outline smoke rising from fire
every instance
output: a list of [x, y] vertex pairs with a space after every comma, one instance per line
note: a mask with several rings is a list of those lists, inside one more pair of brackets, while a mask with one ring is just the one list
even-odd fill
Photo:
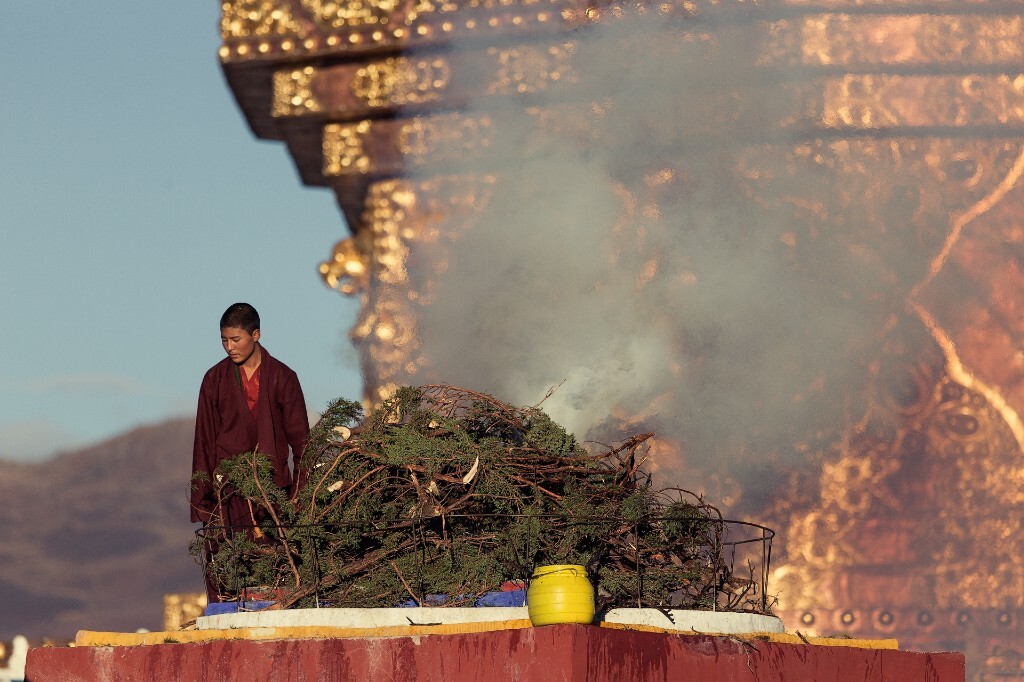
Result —
[[[792, 146], [802, 112], [784, 75], [760, 65], [764, 25], [696, 25], [651, 14], [590, 25], [570, 36], [568, 67], [559, 75], [564, 87], [510, 97], [480, 96], [465, 115], [489, 117], [494, 134], [486, 153], [456, 168], [455, 173], [496, 173], [499, 181], [472, 229], [416, 246], [410, 274], [414, 288], [433, 292], [420, 320], [421, 350], [428, 362], [406, 382], [444, 381], [481, 390], [520, 404], [536, 404], [552, 386], [559, 386], [543, 407], [580, 437], [608, 442], [642, 430], [654, 430], [672, 455], [659, 457], [659, 482], [705, 491], [726, 506], [750, 501], [790, 468], [798, 467], [819, 446], [814, 435], [832, 436], [845, 420], [846, 399], [863, 379], [863, 352], [850, 341], [880, 327], [886, 315], [859, 283], [865, 277], [845, 245], [813, 228], [813, 221], [796, 222], [789, 192], [827, 184], [812, 170], [759, 150]], [[809, 201], [805, 214], [838, 210], [825, 195]], [[758, 157], [757, 169], [741, 159]]]

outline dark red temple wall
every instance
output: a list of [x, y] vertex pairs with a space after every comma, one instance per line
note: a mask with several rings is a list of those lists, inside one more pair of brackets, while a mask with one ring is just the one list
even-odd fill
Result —
[[964, 655], [781, 644], [725, 638], [673, 636], [568, 625], [475, 634], [402, 638], [264, 641], [224, 640], [193, 644], [165, 644], [153, 646], [32, 649], [29, 655], [27, 673], [28, 682], [143, 680], [415, 680], [423, 682], [454, 682], [486, 680], [646, 681], [699, 680], [710, 682], [742, 682], [813, 680], [905, 682], [919, 680], [958, 682], [965, 680]]

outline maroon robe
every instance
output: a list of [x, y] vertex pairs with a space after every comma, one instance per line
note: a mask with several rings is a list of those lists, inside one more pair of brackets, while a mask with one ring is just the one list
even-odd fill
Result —
[[[193, 455], [193, 472], [205, 472], [211, 481], [195, 484], [191, 494], [192, 522], [207, 522], [217, 503], [212, 480], [218, 463], [246, 452], [257, 450], [268, 455], [273, 466], [275, 483], [290, 494], [293, 490], [293, 478], [289, 463], [289, 446], [294, 457], [294, 470], [299, 471], [299, 459], [309, 435], [308, 419], [304, 399], [297, 376], [293, 370], [275, 359], [261, 345], [260, 387], [255, 411], [249, 409], [239, 375], [240, 370], [229, 358], [225, 358], [210, 369], [203, 378], [199, 397]], [[251, 519], [223, 519], [228, 525], [251, 523]]]

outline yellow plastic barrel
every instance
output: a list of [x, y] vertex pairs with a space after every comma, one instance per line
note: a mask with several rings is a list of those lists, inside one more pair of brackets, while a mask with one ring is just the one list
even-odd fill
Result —
[[568, 623], [591, 624], [595, 614], [594, 589], [587, 576], [584, 566], [578, 565], [550, 565], [538, 567], [534, 572], [527, 593], [527, 605], [530, 618], [533, 626]]

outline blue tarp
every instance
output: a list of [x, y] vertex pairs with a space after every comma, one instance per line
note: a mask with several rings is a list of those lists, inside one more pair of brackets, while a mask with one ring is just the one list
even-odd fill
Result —
[[234, 613], [246, 611], [257, 611], [265, 609], [274, 604], [276, 602], [270, 601], [249, 600], [240, 602], [221, 602], [208, 604], [204, 611], [204, 616], [209, 616]]
[[[509, 591], [496, 591], [486, 593], [479, 598], [473, 606], [478, 607], [526, 607], [526, 590], [511, 590]], [[436, 595], [429, 595], [423, 600], [421, 605], [425, 607], [442, 606], [447, 600], [447, 595], [440, 594]], [[398, 605], [402, 608], [410, 608], [418, 606], [413, 600], [408, 600]]]
[[[526, 607], [526, 590], [520, 589], [489, 592], [481, 596], [473, 606], [479, 607]], [[204, 611], [204, 616], [209, 616], [242, 612], [259, 611], [267, 608], [276, 602], [270, 601], [252, 600], [237, 602], [222, 602], [208, 604]], [[447, 599], [447, 595], [428, 595], [423, 601], [422, 605], [426, 607], [443, 605]], [[404, 608], [417, 607], [416, 603], [410, 599], [398, 605]]]

